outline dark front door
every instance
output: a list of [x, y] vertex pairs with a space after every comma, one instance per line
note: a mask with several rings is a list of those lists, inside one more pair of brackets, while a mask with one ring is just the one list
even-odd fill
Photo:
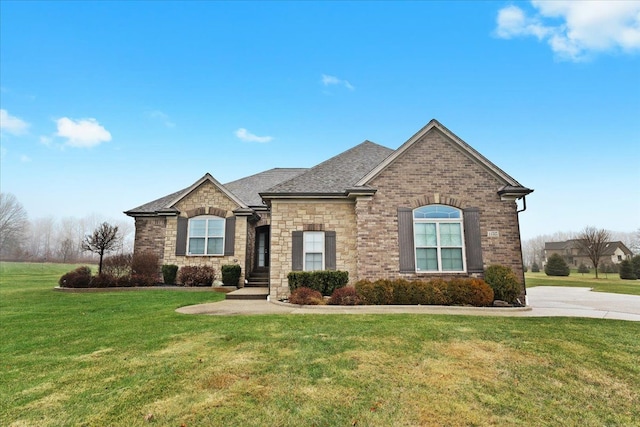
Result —
[[263, 226], [256, 229], [256, 249], [255, 247], [256, 260], [255, 265], [257, 269], [265, 269], [269, 267], [269, 250], [270, 246], [269, 242], [270, 228], [269, 226]]

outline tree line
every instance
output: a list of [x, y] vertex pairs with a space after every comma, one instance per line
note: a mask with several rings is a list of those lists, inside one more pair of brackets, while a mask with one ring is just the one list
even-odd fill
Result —
[[[107, 221], [96, 214], [89, 215], [82, 218], [69, 217], [59, 218], [52, 216], [30, 219], [24, 207], [12, 193], [0, 193], [0, 259], [17, 261], [52, 262], [62, 262], [67, 263], [83, 261], [95, 261], [100, 255], [86, 248], [86, 237], [91, 236], [94, 231]], [[128, 253], [133, 251], [134, 226], [131, 221], [111, 219], [107, 222], [118, 228], [118, 235], [111, 250], [117, 253]]]

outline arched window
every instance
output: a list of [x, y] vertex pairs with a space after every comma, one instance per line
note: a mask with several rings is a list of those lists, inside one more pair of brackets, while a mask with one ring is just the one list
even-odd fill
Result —
[[428, 205], [413, 210], [413, 216], [416, 271], [423, 272], [465, 272], [463, 218], [461, 210], [445, 205]]
[[187, 251], [188, 255], [224, 255], [225, 218], [213, 216], [198, 216], [189, 219], [188, 228], [188, 247]]

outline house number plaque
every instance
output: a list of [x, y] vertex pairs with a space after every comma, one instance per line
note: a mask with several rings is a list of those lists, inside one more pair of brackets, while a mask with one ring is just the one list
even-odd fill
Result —
[[492, 238], [499, 237], [499, 231], [488, 231], [487, 236]]

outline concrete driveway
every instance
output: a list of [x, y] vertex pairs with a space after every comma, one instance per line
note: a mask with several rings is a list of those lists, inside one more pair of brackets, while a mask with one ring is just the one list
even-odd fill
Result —
[[384, 314], [401, 313], [424, 314], [445, 314], [524, 317], [582, 317], [636, 321], [640, 321], [640, 296], [593, 292], [588, 288], [562, 287], [535, 287], [527, 290], [529, 307], [520, 308], [492, 308], [437, 306], [300, 306], [262, 300], [229, 300], [178, 308], [177, 312], [188, 314], [227, 315], [286, 314]]

